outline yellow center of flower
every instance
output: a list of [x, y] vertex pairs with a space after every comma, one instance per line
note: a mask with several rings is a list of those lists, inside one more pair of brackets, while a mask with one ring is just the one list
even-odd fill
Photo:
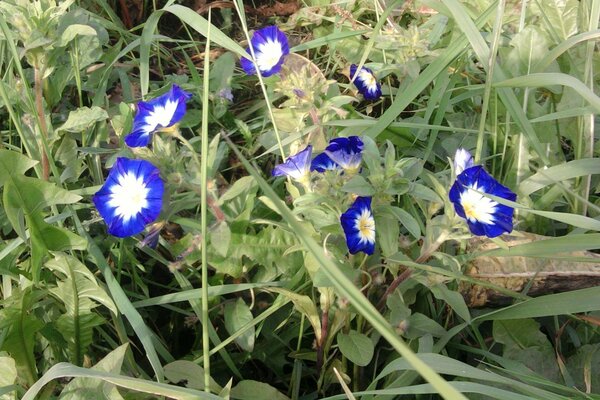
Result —
[[466, 218], [474, 222], [476, 221], [488, 224], [492, 224], [494, 220], [494, 214], [498, 203], [485, 196], [478, 192], [480, 190], [475, 184], [473, 187], [469, 188], [461, 194], [460, 201], [465, 213]]
[[374, 242], [375, 238], [375, 223], [371, 213], [368, 209], [365, 209], [357, 220], [356, 226], [360, 234], [362, 241]]

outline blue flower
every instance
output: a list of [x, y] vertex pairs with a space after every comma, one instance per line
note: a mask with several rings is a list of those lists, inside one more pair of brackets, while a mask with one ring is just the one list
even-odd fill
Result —
[[342, 214], [340, 219], [346, 238], [346, 242], [351, 255], [361, 251], [369, 255], [373, 254], [375, 246], [375, 223], [371, 209], [371, 197], [357, 197], [354, 203], [346, 212]]
[[[289, 47], [286, 35], [276, 26], [269, 26], [254, 32], [250, 43], [254, 51], [254, 55], [256, 59], [256, 64], [262, 76], [267, 77], [279, 72], [283, 63], [285, 55], [289, 54]], [[240, 61], [242, 67], [247, 74], [251, 75], [256, 74], [256, 67], [253, 61], [247, 58], [243, 57]], [[249, 46], [246, 51], [251, 54]]]
[[370, 69], [363, 66], [357, 74], [357, 65], [353, 64], [350, 67], [350, 77], [353, 81], [359, 92], [363, 95], [366, 100], [376, 100], [380, 98], [382, 94], [381, 90], [381, 86], [377, 80], [373, 73]]
[[145, 160], [133, 160], [125, 158], [118, 158], [110, 171], [105, 183], [92, 199], [100, 214], [107, 224], [109, 233], [118, 237], [126, 237], [134, 235], [143, 231], [146, 225], [156, 220], [161, 211], [164, 188], [164, 184], [160, 177], [160, 172], [157, 167]]
[[474, 166], [473, 158], [470, 152], [463, 148], [457, 148], [454, 158], [454, 165], [455, 175], [457, 176], [465, 170]]
[[333, 170], [340, 169], [340, 166], [333, 161], [326, 153], [321, 153], [312, 160], [310, 168], [311, 171], [324, 172], [327, 170]]
[[355, 172], [359, 170], [362, 159], [363, 141], [357, 136], [351, 136], [346, 138], [344, 137], [332, 139], [329, 143], [324, 152], [331, 160], [345, 170], [351, 172]]
[[186, 101], [193, 95], [181, 89], [178, 85], [173, 85], [169, 92], [162, 95], [147, 102], [140, 101], [137, 106], [137, 112], [133, 122], [133, 127], [132, 132], [125, 137], [126, 144], [131, 147], [138, 147], [147, 146], [151, 138], [151, 134], [157, 130], [171, 127], [182, 119], [186, 111]]
[[449, 193], [449, 197], [453, 204], [457, 214], [466, 220], [470, 230], [475, 235], [483, 235], [493, 238], [505, 233], [510, 233], [513, 228], [512, 220], [514, 211], [512, 207], [501, 204], [482, 194], [484, 193], [512, 201], [516, 201], [516, 194], [506, 187], [502, 185], [486, 172], [482, 166], [475, 166], [464, 170], [458, 176]]
[[297, 181], [306, 182], [308, 178], [309, 180], [312, 150], [312, 146], [308, 145], [305, 149], [288, 158], [283, 164], [276, 165], [272, 172], [272, 176], [288, 176]]

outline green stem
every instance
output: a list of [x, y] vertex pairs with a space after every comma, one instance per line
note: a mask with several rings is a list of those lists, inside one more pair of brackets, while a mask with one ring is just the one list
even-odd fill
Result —
[[208, 285], [207, 234], [207, 189], [208, 157], [208, 116], [209, 98], [208, 94], [210, 70], [210, 55], [211, 11], [209, 7], [208, 22], [209, 29], [207, 33], [203, 77], [202, 125], [201, 130], [201, 227], [202, 236], [201, 239], [201, 247], [202, 251], [201, 255], [202, 309], [202, 343], [204, 378], [204, 386], [206, 391], [210, 393], [210, 352], [209, 329], [208, 300], [209, 302]]

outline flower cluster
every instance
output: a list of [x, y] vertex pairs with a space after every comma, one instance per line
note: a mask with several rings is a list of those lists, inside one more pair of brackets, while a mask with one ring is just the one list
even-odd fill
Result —
[[465, 219], [471, 232], [475, 235], [483, 235], [493, 238], [505, 233], [510, 233], [513, 228], [512, 217], [513, 219], [514, 208], [499, 203], [492, 199], [489, 195], [512, 201], [516, 201], [516, 194], [506, 187], [502, 185], [486, 172], [482, 166], [474, 166], [471, 154], [463, 149], [458, 149], [455, 155], [454, 164], [456, 179], [449, 192], [449, 197], [454, 206], [456, 212], [461, 218]]
[[[120, 157], [115, 162], [104, 184], [92, 199], [98, 211], [107, 224], [109, 233], [117, 237], [128, 237], [142, 232], [147, 225], [155, 221], [161, 212], [164, 192], [164, 183], [160, 176], [160, 170], [147, 160], [136, 160]], [[148, 146], [153, 133], [164, 130], [177, 129], [177, 124], [183, 117], [186, 111], [186, 102], [192, 95], [174, 84], [171, 89], [163, 95], [146, 102], [140, 101], [137, 106], [137, 112], [134, 118], [132, 132], [125, 137], [125, 143], [131, 147]]]
[[[240, 60], [241, 68], [249, 75], [255, 75], [258, 69], [263, 77], [267, 77], [279, 73], [285, 60], [285, 56], [290, 52], [287, 36], [276, 26], [268, 26], [254, 32], [249, 45], [246, 50], [249, 54], [254, 56], [254, 61], [250, 58], [242, 57]], [[363, 96], [365, 100], [372, 101], [379, 99], [382, 95], [381, 86], [377, 80], [372, 70], [363, 66], [359, 70], [357, 65], [351, 63], [350, 68], [350, 78], [357, 88], [359, 93]]]
[[[308, 146], [303, 150], [291, 156], [282, 164], [276, 165], [272, 172], [272, 176], [285, 176], [310, 187], [310, 171], [323, 172], [327, 170], [337, 170], [351, 175], [359, 171], [362, 159], [363, 143], [359, 136], [351, 136], [332, 139], [329, 143], [324, 152], [317, 156], [311, 161], [312, 151], [312, 146]], [[373, 254], [375, 246], [375, 224], [371, 209], [371, 197], [358, 197], [350, 208], [341, 215], [340, 221], [346, 237], [346, 242], [350, 253], [354, 254], [361, 251], [367, 254]]]

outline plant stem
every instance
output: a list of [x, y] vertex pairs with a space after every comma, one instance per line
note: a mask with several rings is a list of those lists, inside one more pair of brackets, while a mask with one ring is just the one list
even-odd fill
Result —
[[211, 24], [211, 11], [209, 8], [208, 21], [209, 28], [206, 39], [205, 59], [204, 63], [203, 80], [202, 120], [201, 133], [201, 230], [202, 234], [201, 241], [201, 247], [202, 251], [201, 255], [202, 309], [202, 343], [204, 378], [204, 387], [206, 392], [210, 393], [210, 353], [209, 330], [208, 300], [209, 302], [208, 287], [207, 232], [207, 200], [208, 138], [208, 119], [209, 95], [208, 91], [209, 85], [210, 63], [210, 48], [211, 40], [210, 36], [211, 32], [210, 28]]
[[42, 169], [42, 178], [47, 181], [49, 178], [49, 163], [44, 144], [47, 138], [47, 134], [48, 134], [43, 105], [42, 80], [42, 71], [38, 68], [34, 66], [34, 85], [35, 97], [36, 111], [38, 115], [40, 130], [42, 135], [40, 149]]

